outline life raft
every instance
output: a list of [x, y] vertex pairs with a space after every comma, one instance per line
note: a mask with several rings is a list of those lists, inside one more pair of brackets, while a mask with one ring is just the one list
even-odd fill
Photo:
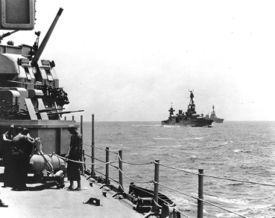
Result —
[[[129, 194], [133, 197], [132, 199], [132, 203], [136, 204], [134, 208], [137, 212], [142, 213], [149, 213], [147, 212], [153, 211], [153, 206], [157, 206], [160, 217], [169, 217], [180, 218], [181, 216], [179, 211], [177, 210], [176, 205], [170, 198], [165, 195], [161, 193], [158, 193], [158, 203], [155, 203], [153, 199], [154, 195], [154, 192], [155, 191], [138, 186], [137, 187], [134, 183], [130, 183], [129, 190]], [[146, 216], [144, 217], [150, 217], [148, 216], [150, 215]]]

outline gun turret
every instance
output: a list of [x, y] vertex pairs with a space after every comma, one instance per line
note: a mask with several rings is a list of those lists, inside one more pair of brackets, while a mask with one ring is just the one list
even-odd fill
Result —
[[46, 46], [49, 39], [54, 29], [56, 24], [57, 24], [58, 20], [61, 15], [63, 11], [63, 10], [64, 9], [60, 8], [57, 14], [45, 36], [41, 44], [35, 53], [33, 58], [32, 60], [32, 64], [34, 67], [37, 63]]

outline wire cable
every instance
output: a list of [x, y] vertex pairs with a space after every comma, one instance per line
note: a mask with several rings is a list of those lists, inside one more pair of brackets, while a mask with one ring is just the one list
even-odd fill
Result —
[[129, 165], [150, 165], [154, 163], [152, 162], [137, 163], [129, 162], [121, 160], [121, 162]]
[[201, 200], [201, 201], [211, 205], [218, 208], [228, 212], [239, 216], [244, 218], [248, 218], [247, 217], [232, 211], [217, 205], [209, 201], [195, 197], [191, 195], [189, 195], [185, 193], [169, 187], [165, 185], [161, 184], [159, 184], [159, 185], [171, 190], [179, 193], [194, 199], [197, 200]]
[[80, 163], [78, 164], [83, 164], [86, 162], [80, 161], [75, 160], [60, 156], [61, 155], [53, 154], [60, 158], [66, 161], [66, 162], [70, 161], [68, 162]]
[[155, 163], [151, 161], [149, 162], [139, 163], [129, 162], [122, 160], [120, 156], [118, 154], [117, 156], [119, 161], [121, 161], [123, 163], [130, 165], [149, 165]]
[[195, 175], [203, 175], [203, 176], [217, 179], [231, 181], [244, 183], [255, 184], [265, 186], [275, 187], [275, 184], [261, 183], [252, 181], [248, 181], [228, 178], [215, 176], [206, 174], [201, 174], [189, 171], [189, 170], [178, 168], [162, 164], [158, 164], [166, 168], [172, 169], [185, 172], [186, 173], [187, 173]]
[[250, 181], [241, 180], [228, 178], [224, 178], [216, 176], [204, 174], [200, 174], [206, 177], [214, 178], [217, 179], [231, 181], [244, 183], [253, 184], [265, 186], [275, 187], [275, 185], [274, 184], [262, 183]]
[[120, 169], [117, 170], [120, 172], [127, 178], [131, 181], [132, 181], [136, 183], [141, 183], [139, 184], [144, 183], [152, 183], [152, 179], [151, 181], [142, 181], [134, 179], [128, 176]]
[[185, 172], [186, 173], [193, 174], [194, 175], [198, 175], [198, 173], [192, 172], [186, 169], [178, 168], [166, 165], [159, 163], [159, 165], [164, 167], [167, 168], [176, 170]]

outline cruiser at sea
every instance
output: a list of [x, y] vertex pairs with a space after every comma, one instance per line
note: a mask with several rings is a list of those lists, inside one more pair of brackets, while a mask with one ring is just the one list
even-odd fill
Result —
[[210, 120], [211, 119], [216, 123], [223, 123], [224, 119], [222, 118], [217, 117], [216, 114], [214, 104], [212, 107], [212, 111], [210, 116]]
[[169, 110], [169, 115], [168, 119], [161, 122], [162, 125], [177, 125], [182, 126], [201, 127], [206, 126], [210, 127], [213, 121], [213, 120], [205, 116], [203, 116], [203, 114], [200, 115], [196, 113], [196, 109], [195, 108], [196, 106], [194, 102], [194, 95], [193, 91], [190, 91], [190, 101], [186, 112], [185, 113], [181, 110], [179, 110], [178, 114], [174, 115], [175, 110], [174, 110], [172, 106], [171, 107]]

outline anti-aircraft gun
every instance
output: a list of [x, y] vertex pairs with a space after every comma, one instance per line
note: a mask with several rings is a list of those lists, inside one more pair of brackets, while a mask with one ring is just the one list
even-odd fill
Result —
[[[80, 112], [83, 110], [73, 111], [65, 111], [64, 106], [69, 103], [67, 93], [59, 85], [59, 80], [55, 71], [55, 62], [52, 60], [39, 60], [62, 13], [63, 9], [60, 8], [49, 29], [41, 43], [39, 43], [40, 32], [35, 32], [37, 38], [32, 46], [23, 44], [16, 47], [12, 42], [6, 45], [0, 44], [0, 136], [11, 126], [29, 128], [33, 137], [40, 137], [43, 144], [43, 151], [46, 153], [55, 153], [61, 155], [67, 153], [70, 139], [67, 129], [73, 126], [78, 127], [77, 122], [62, 119], [62, 114], [66, 114], [74, 112]], [[0, 0], [0, 29], [7, 30], [11, 30], [11, 32], [2, 34], [2, 39], [18, 31], [33, 30], [35, 22], [35, 0]], [[2, 148], [0, 141], [0, 159]]]

